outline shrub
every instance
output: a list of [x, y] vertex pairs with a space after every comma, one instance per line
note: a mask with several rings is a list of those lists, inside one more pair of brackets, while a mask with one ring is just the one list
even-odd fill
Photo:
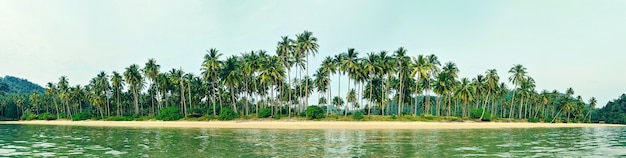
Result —
[[37, 115], [36, 115], [29, 111], [26, 111], [20, 118], [20, 120], [32, 120], [37, 119]]
[[76, 115], [72, 115], [72, 121], [77, 121], [86, 120], [91, 118], [91, 114], [86, 112], [80, 112], [78, 113], [74, 114]]
[[194, 107], [189, 110], [189, 114], [186, 116], [192, 118], [197, 118], [202, 116], [203, 114], [204, 109], [200, 107], [196, 106], [197, 107]]
[[234, 111], [229, 108], [224, 108], [220, 110], [218, 120], [232, 120], [239, 117], [238, 114], [234, 112]]
[[546, 123], [552, 123], [553, 118], [551, 117], [547, 117], [543, 119], [543, 122]]
[[156, 117], [157, 120], [170, 121], [178, 120], [182, 118], [183, 116], [181, 113], [179, 108], [174, 106], [168, 106], [170, 107], [163, 108]]
[[535, 123], [539, 122], [539, 119], [536, 117], [532, 117], [527, 120], [530, 122]]
[[57, 118], [54, 114], [47, 112], [40, 114], [38, 117], [39, 120], [56, 120]]
[[325, 117], [325, 112], [321, 107], [317, 106], [308, 106], [305, 111], [307, 119], [321, 119]]
[[135, 117], [131, 116], [109, 116], [111, 117], [107, 117], [103, 120], [110, 121], [131, 121], [135, 119]]
[[394, 120], [398, 117], [394, 114], [395, 115], [391, 115], [391, 119]]
[[363, 118], [362, 113], [360, 112], [356, 112], [356, 114], [355, 112], [353, 116], [352, 114], [352, 118], [355, 120], [362, 120]]
[[263, 108], [259, 110], [258, 114], [258, 118], [269, 118], [267, 117], [271, 116], [271, 109], [266, 107], [267, 108]]
[[470, 118], [474, 119], [478, 119], [483, 115], [482, 121], [490, 121], [492, 120], [491, 115], [489, 112], [490, 111], [485, 110], [484, 115], [483, 114], [483, 110], [481, 109], [472, 109], [470, 112]]

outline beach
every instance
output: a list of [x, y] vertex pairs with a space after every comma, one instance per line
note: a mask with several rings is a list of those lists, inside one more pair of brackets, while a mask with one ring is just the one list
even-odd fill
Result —
[[510, 128], [551, 128], [574, 127], [588, 127], [611, 126], [623, 126], [625, 125], [604, 124], [568, 123], [537, 123], [517, 122], [513, 123], [505, 122], [398, 122], [350, 121], [66, 121], [62, 120], [48, 121], [38, 121], [8, 121], [0, 122], [0, 124], [13, 124], [36, 125], [58, 125], [81, 126], [121, 127], [154, 128], [213, 128], [236, 129], [365, 129], [377, 130], [386, 129], [487, 129]]

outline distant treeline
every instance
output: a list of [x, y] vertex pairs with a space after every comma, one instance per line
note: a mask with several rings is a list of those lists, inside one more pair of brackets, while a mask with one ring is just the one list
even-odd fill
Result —
[[593, 121], [595, 122], [604, 121], [607, 123], [616, 124], [626, 124], [626, 95], [622, 94], [618, 99], [608, 102], [606, 106], [597, 110], [596, 111], [597, 117], [595, 117]]

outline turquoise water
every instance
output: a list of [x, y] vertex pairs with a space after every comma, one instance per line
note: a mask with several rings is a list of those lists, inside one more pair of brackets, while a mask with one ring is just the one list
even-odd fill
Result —
[[548, 128], [514, 129], [467, 129], [445, 130], [282, 130], [252, 129], [201, 129], [149, 128], [91, 127], [39, 125], [0, 125], [0, 157], [133, 157], [470, 157], [474, 156], [505, 157], [626, 157], [626, 127]]

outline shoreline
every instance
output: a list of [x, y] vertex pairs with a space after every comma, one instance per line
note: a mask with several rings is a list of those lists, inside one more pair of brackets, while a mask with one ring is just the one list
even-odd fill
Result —
[[63, 120], [45, 121], [37, 120], [35, 121], [0, 121], [0, 125], [7, 124], [34, 125], [56, 125], [79, 126], [106, 127], [124, 127], [147, 128], [203, 128], [226, 129], [334, 129], [373, 130], [396, 129], [405, 129], [409, 130], [414, 129], [496, 129], [519, 128], [553, 128], [576, 127], [624, 127], [626, 125], [608, 124], [561, 123], [537, 123], [517, 122], [513, 123], [495, 122], [391, 122], [369, 121], [71, 121]]

